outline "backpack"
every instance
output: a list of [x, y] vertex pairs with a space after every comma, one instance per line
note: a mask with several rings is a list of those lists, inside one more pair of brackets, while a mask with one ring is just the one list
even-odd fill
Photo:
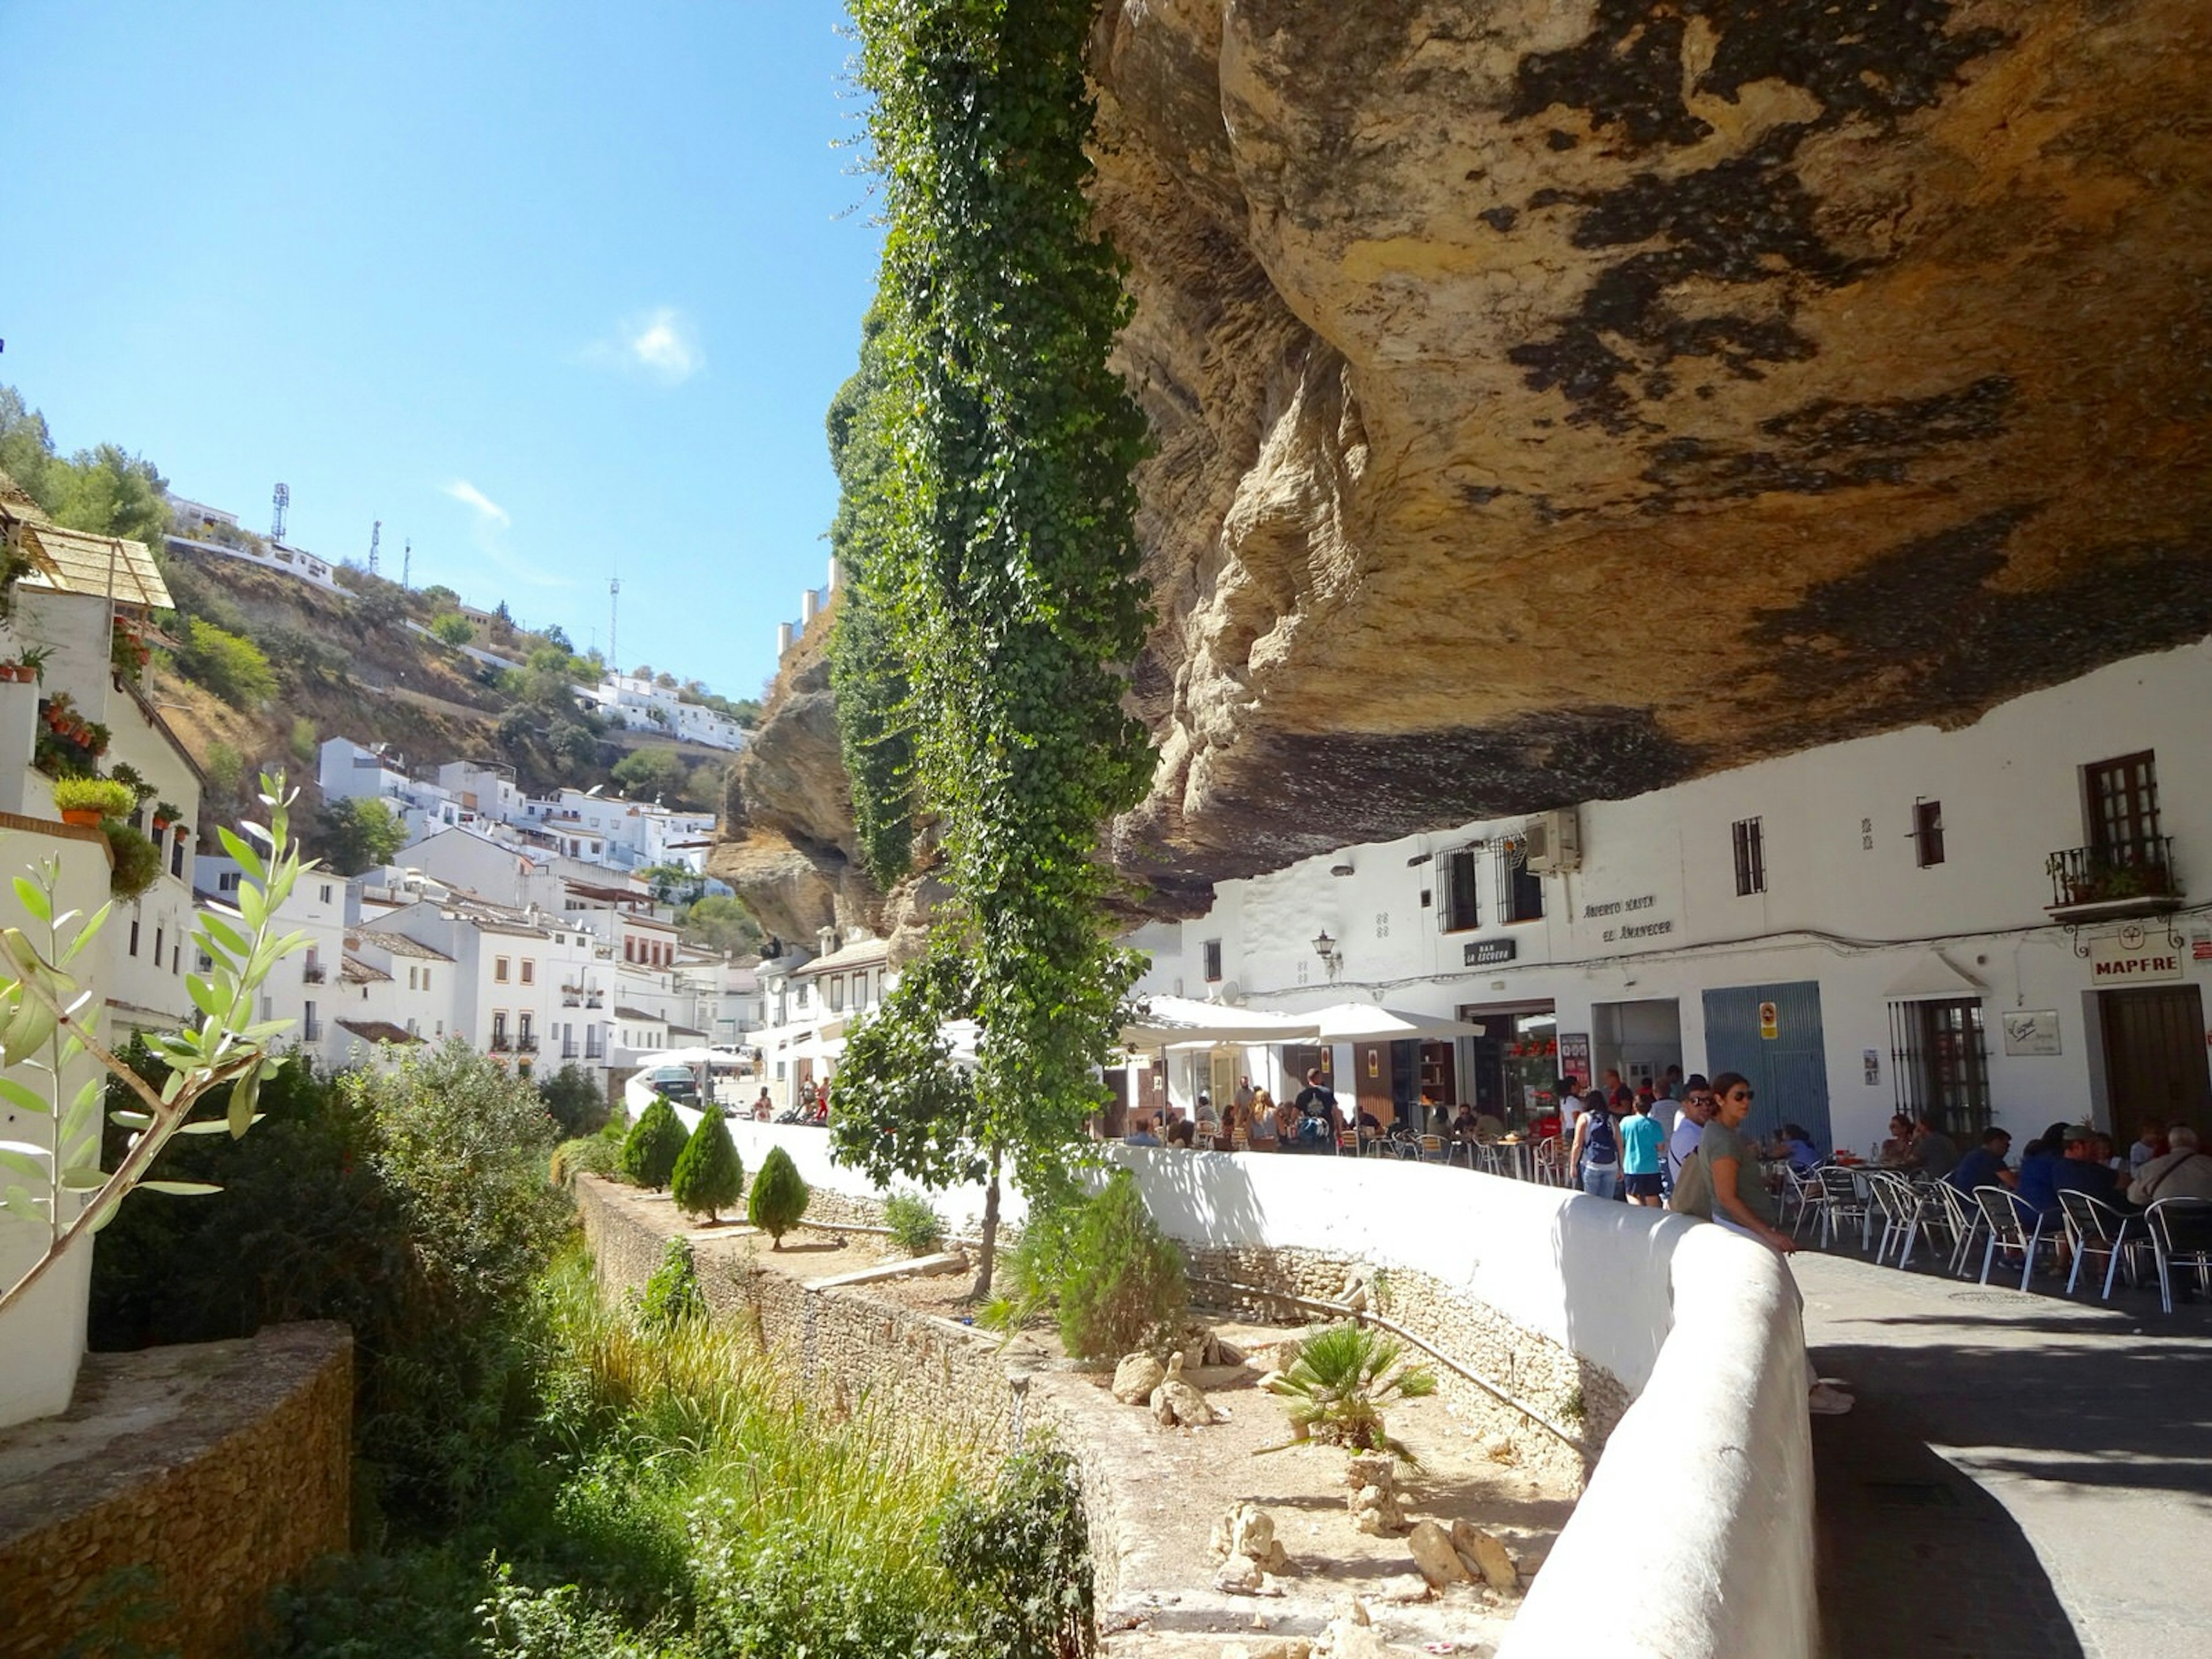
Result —
[[1584, 1161], [1586, 1164], [1602, 1167], [1620, 1162], [1617, 1132], [1609, 1113], [1601, 1110], [1591, 1114], [1591, 1122], [1584, 1144]]

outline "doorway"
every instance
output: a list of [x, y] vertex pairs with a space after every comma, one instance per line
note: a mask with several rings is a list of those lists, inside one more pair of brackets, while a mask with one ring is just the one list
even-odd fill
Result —
[[1742, 1073], [1753, 1087], [1754, 1104], [1742, 1132], [1748, 1138], [1772, 1139], [1786, 1122], [1803, 1127], [1823, 1154], [1832, 1151], [1819, 982], [1796, 981], [1705, 991], [1703, 998], [1706, 1028], [1707, 1075], [1732, 1071]]
[[1679, 1002], [1674, 998], [1593, 1003], [1591, 1012], [1592, 1056], [1598, 1077], [1616, 1069], [1631, 1086], [1649, 1083], [1656, 1085], [1664, 1076], [1668, 1066], [1682, 1065]]
[[2212, 1076], [2208, 1076], [2206, 1028], [2200, 988], [2193, 983], [2101, 992], [2100, 1000], [2111, 1133], [2123, 1142], [2143, 1117], [2156, 1115], [2168, 1125], [2186, 1122], [2203, 1133], [2212, 1129]]
[[1457, 1040], [1463, 1047], [1458, 1099], [1468, 1101], [1479, 1115], [1493, 1115], [1513, 1129], [1524, 1129], [1558, 1105], [1554, 1087], [1559, 1067], [1557, 1018], [1553, 1003], [1548, 1001], [1499, 1007], [1460, 1006], [1457, 1018], [1478, 1028], [1479, 1035]]

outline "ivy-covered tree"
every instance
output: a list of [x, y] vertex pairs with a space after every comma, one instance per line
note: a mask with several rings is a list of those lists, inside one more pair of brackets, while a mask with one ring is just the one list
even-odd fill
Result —
[[[1129, 307], [1115, 253], [1094, 229], [1085, 192], [1092, 104], [1084, 69], [1093, 5], [1079, 0], [854, 0], [875, 166], [883, 179], [887, 229], [872, 351], [884, 381], [848, 443], [868, 443], [876, 420], [894, 466], [846, 469], [855, 488], [860, 585], [886, 629], [882, 668], [847, 658], [847, 675], [904, 673], [904, 694], [885, 681], [868, 705], [913, 743], [913, 809], [935, 821], [951, 897], [931, 951], [954, 963], [981, 1030], [972, 1083], [892, 1077], [850, 1048], [840, 1079], [840, 1111], [900, 1127], [925, 1097], [958, 1115], [948, 1138], [983, 1163], [990, 1184], [976, 1290], [990, 1286], [1000, 1173], [1012, 1158], [1033, 1199], [1065, 1188], [1073, 1163], [1136, 959], [1113, 946], [1101, 913], [1110, 877], [1096, 854], [1100, 827], [1140, 800], [1152, 763], [1145, 731], [1122, 704], [1149, 620], [1135, 531], [1134, 465], [1145, 449], [1142, 416], [1107, 360]], [[888, 999], [871, 1022], [916, 1024], [896, 1048], [933, 1045], [940, 997], [919, 991]], [[889, 794], [869, 807], [889, 823], [905, 809]]]
[[672, 1196], [678, 1207], [688, 1215], [705, 1214], [710, 1223], [718, 1223], [720, 1210], [734, 1205], [743, 1187], [743, 1165], [720, 1109], [710, 1106], [702, 1112], [701, 1119], [676, 1161], [670, 1181]]

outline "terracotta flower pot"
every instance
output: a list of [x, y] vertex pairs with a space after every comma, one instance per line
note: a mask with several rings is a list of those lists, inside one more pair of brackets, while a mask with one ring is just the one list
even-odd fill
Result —
[[72, 808], [62, 810], [61, 815], [64, 822], [72, 824], [97, 828], [102, 821], [102, 814], [95, 808]]

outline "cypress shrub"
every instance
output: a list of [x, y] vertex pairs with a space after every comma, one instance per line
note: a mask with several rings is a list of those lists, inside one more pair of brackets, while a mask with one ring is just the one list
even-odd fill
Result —
[[781, 1249], [781, 1237], [800, 1220], [811, 1199], [809, 1189], [787, 1152], [779, 1146], [769, 1152], [752, 1184], [748, 1201], [748, 1220], [754, 1226], [772, 1235], [772, 1248]]
[[678, 1159], [688, 1142], [681, 1123], [667, 1100], [657, 1097], [640, 1116], [623, 1144], [620, 1168], [625, 1178], [638, 1185], [658, 1190], [667, 1185]]
[[741, 1162], [719, 1107], [709, 1103], [702, 1110], [700, 1121], [674, 1164], [670, 1183], [674, 1202], [688, 1215], [706, 1214], [710, 1223], [720, 1222], [719, 1210], [734, 1205], [739, 1194], [744, 1174]]

